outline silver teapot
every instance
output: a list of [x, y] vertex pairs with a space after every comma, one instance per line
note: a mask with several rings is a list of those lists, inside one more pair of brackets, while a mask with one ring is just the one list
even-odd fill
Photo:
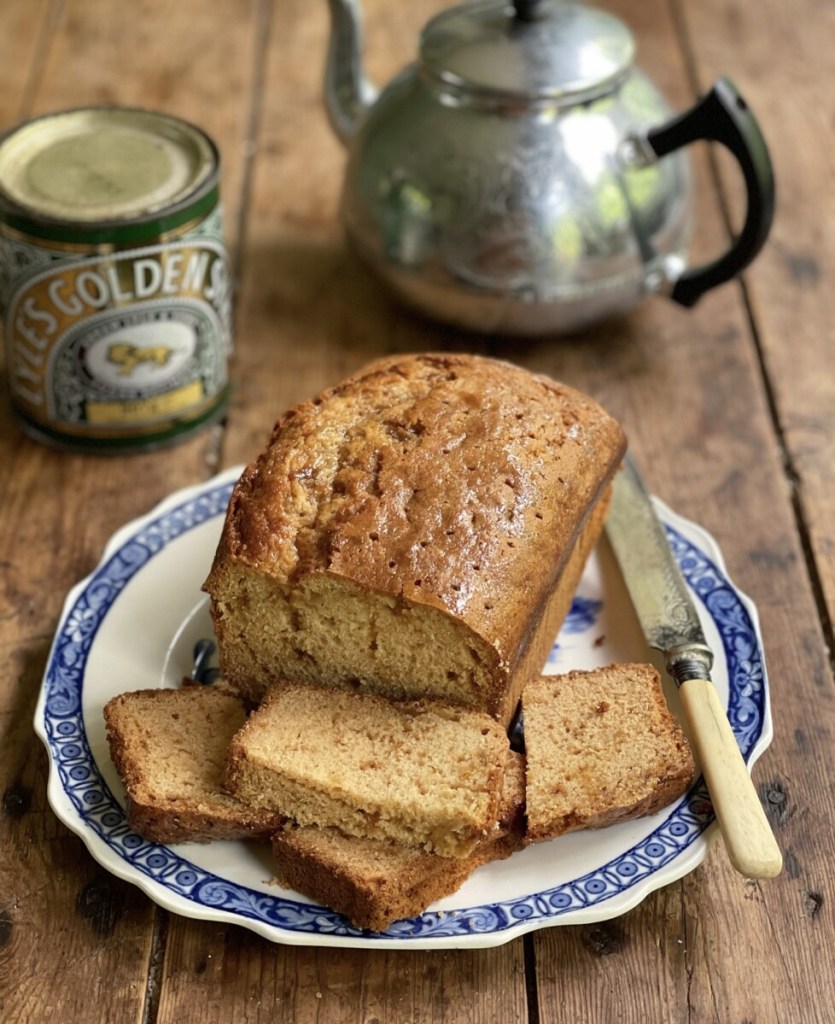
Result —
[[[334, 129], [350, 148], [341, 212], [348, 239], [364, 262], [410, 306], [448, 323], [482, 332], [530, 335], [571, 331], [629, 309], [649, 293], [663, 293], [687, 307], [747, 266], [764, 244], [774, 213], [774, 183], [769, 153], [755, 119], [732, 84], [723, 78], [690, 110], [676, 118], [650, 79], [634, 65], [634, 39], [628, 28], [611, 14], [569, 0], [476, 0], [434, 16], [420, 35], [418, 58], [379, 93], [363, 73], [361, 17], [358, 0], [329, 0], [333, 25], [326, 72], [326, 106]], [[748, 194], [744, 226], [727, 251], [707, 266], [688, 268], [687, 251], [692, 222], [691, 169], [684, 147], [701, 138], [728, 146], [741, 166]]]

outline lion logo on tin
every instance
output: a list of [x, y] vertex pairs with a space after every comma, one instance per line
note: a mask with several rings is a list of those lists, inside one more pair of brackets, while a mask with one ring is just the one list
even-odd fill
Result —
[[107, 360], [119, 367], [119, 376], [131, 376], [139, 365], [146, 363], [157, 366], [164, 366], [170, 359], [173, 353], [172, 349], [164, 345], [148, 346], [137, 346], [127, 342], [110, 344], [107, 354]]

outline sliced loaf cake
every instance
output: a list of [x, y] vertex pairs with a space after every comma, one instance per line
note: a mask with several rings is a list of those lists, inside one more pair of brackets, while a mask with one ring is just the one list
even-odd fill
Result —
[[224, 676], [256, 704], [269, 686], [286, 679], [372, 691], [398, 699], [436, 698], [481, 709], [508, 724], [525, 683], [539, 673], [567, 610], [586, 558], [601, 531], [609, 485], [626, 445], [621, 427], [592, 399], [567, 386], [507, 363], [474, 355], [431, 353], [384, 358], [283, 415], [265, 451], [246, 468], [233, 492], [212, 570], [206, 581]]
[[226, 782], [229, 791], [246, 803], [281, 813], [302, 825], [332, 826], [357, 837], [385, 839], [448, 856], [466, 856], [490, 831], [496, 821], [508, 743], [504, 729], [485, 713], [430, 700], [394, 702], [373, 694], [327, 689], [305, 684], [288, 684], [274, 688], [230, 744]]
[[191, 685], [176, 689], [153, 689], [127, 692], [111, 699], [104, 708], [108, 742], [112, 759], [127, 792], [127, 821], [136, 832], [152, 841], [162, 843], [251, 838], [267, 839], [283, 823], [281, 814], [248, 807], [227, 793], [223, 787], [227, 747], [246, 719], [245, 710], [239, 698], [222, 687]]
[[274, 835], [272, 843], [277, 865], [277, 877], [282, 884], [305, 894], [345, 916], [358, 927], [383, 932], [394, 921], [420, 914], [433, 902], [457, 890], [474, 869], [490, 861], [505, 858], [522, 847], [524, 832], [524, 758], [510, 751], [505, 769], [498, 823], [488, 837], [481, 841], [468, 857], [448, 858], [386, 841], [347, 837], [334, 828], [288, 826]]
[[659, 810], [684, 794], [694, 779], [694, 761], [686, 738], [667, 705], [657, 671], [649, 664], [623, 664], [590, 671], [576, 671], [557, 676], [543, 676], [526, 688], [522, 699], [526, 756], [526, 791], [527, 841], [542, 841], [577, 829], [598, 828]]

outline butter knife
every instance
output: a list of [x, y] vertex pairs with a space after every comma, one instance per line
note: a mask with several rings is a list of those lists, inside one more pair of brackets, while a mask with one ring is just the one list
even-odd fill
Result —
[[703, 773], [731, 864], [748, 878], [770, 878], [781, 872], [782, 857], [710, 675], [714, 656], [706, 642], [697, 613], [644, 484], [630, 456], [616, 475], [606, 531], [649, 646], [663, 653], [667, 670], [676, 683], [694, 753]]

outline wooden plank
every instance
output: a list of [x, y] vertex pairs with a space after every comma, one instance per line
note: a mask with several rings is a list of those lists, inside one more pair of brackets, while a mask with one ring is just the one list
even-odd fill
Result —
[[4, 33], [0, 43], [0, 125], [6, 126], [19, 122], [27, 116], [32, 94], [42, 71], [44, 48], [52, 33], [55, 12], [53, 0], [35, 0], [31, 3], [14, 2], [7, 4], [3, 12]]
[[694, 75], [704, 85], [721, 73], [731, 73], [758, 116], [770, 146], [777, 185], [777, 214], [770, 240], [746, 279], [791, 474], [832, 625], [835, 616], [835, 528], [831, 513], [835, 499], [835, 461], [832, 456], [835, 433], [835, 375], [827, 371], [835, 338], [831, 284], [835, 271], [835, 147], [831, 119], [831, 102], [822, 83], [832, 79], [835, 68], [830, 42], [835, 36], [835, 8], [832, 4], [803, 0], [789, 7], [771, 0], [753, 6], [737, 0], [689, 4], [676, 0], [693, 42]]
[[[129, 888], [98, 869], [54, 817], [45, 802], [45, 757], [31, 736], [31, 721], [47, 648], [49, 631], [64, 589], [79, 569], [63, 542], [64, 525], [48, 513], [61, 511], [43, 503], [44, 495], [61, 486], [56, 473], [57, 458], [43, 451], [30, 463], [19, 456], [37, 446], [21, 442], [4, 401], [0, 407], [0, 491], [4, 499], [0, 513], [0, 657], [5, 667], [0, 687], [0, 788], [3, 794], [3, 826], [0, 830], [0, 924], [5, 964], [14, 962], [14, 971], [0, 975], [4, 1019], [21, 1021], [56, 1015], [69, 1021], [83, 1019], [85, 1003], [93, 996], [115, 1022], [136, 1017], [130, 1008], [142, 991], [130, 991], [139, 979], [122, 969], [122, 964], [146, 959], [150, 920], [148, 908], [131, 906]], [[17, 122], [29, 112], [31, 93], [40, 78], [44, 53], [55, 29], [53, 4], [6, 4], [0, 14], [0, 117], [4, 126]], [[97, 983], [91, 974], [79, 987], [79, 963], [95, 949], [108, 984]]]
[[[4, 795], [3, 826], [0, 830], [0, 932], [13, 972], [0, 976], [4, 1020], [137, 1021], [143, 1014], [149, 960], [155, 955], [154, 923], [166, 919], [138, 890], [101, 870], [46, 805], [46, 756], [31, 734], [31, 721], [51, 636], [66, 590], [94, 567], [111, 532], [178, 487], [206, 477], [216, 458], [217, 430], [208, 431], [172, 450], [110, 459], [55, 453], [20, 436], [5, 399], [0, 406], [0, 652], [5, 668], [0, 684], [0, 788]], [[171, 110], [207, 127], [221, 145], [225, 158], [223, 189], [233, 237], [244, 192], [246, 135], [249, 121], [252, 55], [258, 39], [257, 9], [231, 0], [214, 6], [211, 20], [196, 0], [172, 7], [162, 2], [142, 2], [125, 7], [100, 0], [32, 5], [15, 0], [0, 6], [0, 72], [4, 86], [0, 110], [5, 127], [24, 114], [98, 102], [139, 103]]]
[[169, 951], [157, 1021], [185, 1024], [239, 1020], [293, 1024], [336, 1024], [343, 1021], [383, 1022], [408, 1021], [423, 1024], [493, 1024], [497, 1021], [515, 1024], [527, 1021], [521, 941], [500, 949], [414, 953], [409, 952], [273, 947], [242, 929], [199, 925], [172, 918]]
[[670, 886], [623, 917], [586, 926], [550, 929], [537, 934], [535, 941], [539, 1018], [543, 1023], [553, 1021], [591, 1022], [662, 1021], [673, 1024], [690, 1020], [687, 1015], [686, 924], [682, 912], [680, 886]]
[[[831, 72], [832, 56], [820, 40], [833, 36], [832, 5], [795, 4], [790, 13], [772, 2], [755, 8], [740, 3], [680, 6], [696, 81], [702, 89], [718, 74], [729, 71], [757, 113], [769, 141], [778, 185], [778, 208], [773, 234], [745, 280], [775, 417], [778, 458], [785, 459], [789, 471], [782, 493], [769, 494], [767, 475], [755, 456], [739, 464], [723, 490], [726, 507], [746, 510], [744, 530], [740, 527], [738, 573], [743, 586], [758, 600], [766, 636], [778, 738], [767, 755], [770, 772], [762, 777], [762, 791], [775, 811], [785, 851], [786, 871], [779, 885], [756, 887], [750, 898], [763, 901], [769, 935], [753, 959], [771, 966], [758, 972], [749, 993], [730, 993], [723, 1007], [729, 1019], [758, 1003], [757, 1020], [803, 1019], [827, 1021], [833, 1003], [832, 971], [819, 971], [814, 951], [824, 929], [832, 927], [832, 910], [823, 899], [827, 866], [833, 855], [831, 793], [822, 794], [817, 780], [828, 772], [834, 733], [831, 655], [822, 641], [816, 610], [827, 617], [822, 602], [816, 607], [810, 598], [803, 548], [793, 538], [792, 512], [799, 516], [814, 560], [812, 589], [819, 578], [827, 608], [829, 649], [835, 586], [831, 511], [835, 499], [831, 438], [835, 437], [833, 377], [825, 369], [833, 337], [831, 295], [825, 280], [835, 267], [835, 245], [826, 226], [835, 223], [832, 163], [835, 153], [824, 107], [820, 105], [820, 80]], [[732, 393], [739, 416], [728, 426], [736, 436], [751, 436], [744, 405], [737, 389], [725, 391], [726, 400]], [[707, 985], [693, 990], [695, 1010], [708, 1011], [718, 994]], [[723, 174], [723, 185], [739, 208], [738, 183]], [[742, 499], [742, 465], [751, 497]], [[707, 933], [712, 949], [719, 937], [713, 927]], [[751, 942], [746, 923], [739, 921], [739, 933]], [[768, 643], [769, 634], [782, 638], [779, 648]]]
[[[345, 249], [337, 213], [346, 154], [328, 125], [321, 97], [328, 28], [327, 5], [291, 0], [274, 13], [263, 102], [262, 127], [258, 142], [251, 214], [247, 223], [246, 272], [240, 297], [239, 334], [242, 340], [236, 366], [236, 387], [224, 451], [226, 464], [248, 461], [264, 444], [274, 419], [294, 403], [312, 395], [385, 351], [433, 348], [447, 343], [448, 333], [408, 315], [373, 282]], [[428, 15], [445, 6], [437, 0], [425, 0], [415, 5], [394, 5], [378, 1], [364, 4], [369, 75], [382, 84], [414, 56], [418, 30]]]

